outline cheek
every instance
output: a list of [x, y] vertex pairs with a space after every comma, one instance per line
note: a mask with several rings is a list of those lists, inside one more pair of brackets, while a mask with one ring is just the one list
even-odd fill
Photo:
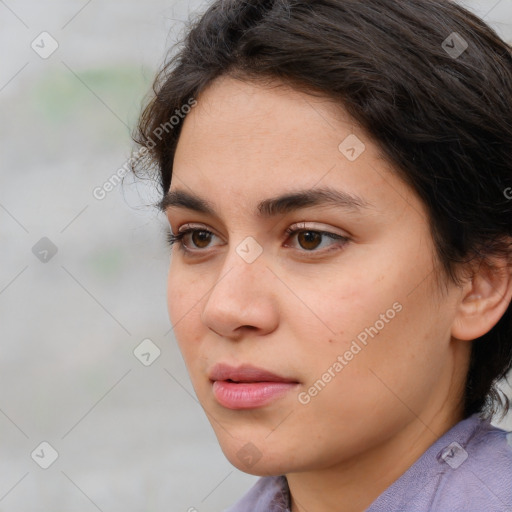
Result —
[[300, 290], [305, 306], [295, 301], [290, 302], [301, 310], [288, 310], [288, 317], [295, 317], [301, 328], [309, 331], [309, 337], [326, 343], [335, 351], [346, 350], [352, 339], [358, 338], [363, 342], [371, 335], [367, 332], [385, 331], [391, 323], [397, 323], [404, 295], [397, 289], [390, 272], [383, 268], [382, 261], [380, 266], [360, 265], [347, 265], [347, 269], [328, 269], [315, 286], [305, 277], [301, 283], [294, 282], [295, 288]]
[[433, 322], [433, 312], [422, 302], [401, 297], [400, 304], [401, 310], [392, 310], [396, 314], [387, 316], [388, 323], [383, 320], [372, 320], [355, 335], [347, 337], [338, 343], [338, 353], [343, 355], [344, 367], [340, 374], [341, 378], [335, 384], [326, 400], [337, 401], [341, 395], [349, 409], [364, 416], [365, 409], [382, 412], [383, 417], [389, 416], [389, 411], [395, 411], [396, 418], [410, 415], [410, 411], [420, 410], [441, 381], [447, 363], [448, 341], [444, 329], [443, 322]]
[[[370, 265], [366, 260], [364, 269], [354, 265], [351, 272], [340, 273], [336, 281], [331, 280], [328, 288], [323, 287], [321, 294], [310, 289], [310, 306], [322, 323], [305, 310], [295, 317], [302, 318], [300, 325], [295, 324], [295, 338], [303, 344], [302, 351], [309, 358], [306, 379], [309, 386], [320, 379], [328, 381], [333, 394], [327, 392], [322, 399], [339, 400], [342, 395], [344, 403], [359, 408], [358, 403], [366, 407], [385, 394], [393, 402], [393, 391], [414, 400], [426, 392], [443, 371], [449, 336], [450, 317], [438, 303], [432, 286], [432, 276], [428, 277], [430, 260], [426, 257], [422, 260], [417, 259], [407, 266], [407, 258], [402, 265], [397, 265], [395, 258], [387, 264], [383, 257]], [[329, 369], [337, 378], [329, 378]], [[392, 390], [386, 390], [387, 382]]]
[[167, 277], [167, 302], [169, 315], [173, 325], [178, 324], [187, 323], [189, 316], [198, 315], [198, 308], [201, 297], [205, 295], [204, 280], [197, 271], [189, 271], [180, 262], [178, 257], [172, 256]]
[[180, 317], [180, 313], [183, 309], [183, 300], [188, 294], [184, 293], [185, 287], [184, 289], [185, 284], [176, 270], [176, 266], [173, 259], [171, 259], [167, 277], [167, 303], [169, 316], [173, 326], [175, 325]]
[[[431, 317], [432, 311], [425, 307], [425, 302], [411, 297], [401, 299], [402, 310], [393, 310], [395, 315], [388, 323], [375, 325], [375, 313], [385, 313], [388, 301], [375, 302], [367, 306], [371, 313], [363, 315], [356, 307], [350, 317], [350, 302], [342, 302], [347, 317], [338, 316], [338, 337], [324, 336], [316, 338], [315, 349], [305, 346], [301, 360], [308, 361], [307, 376], [302, 389], [301, 402], [294, 407], [296, 424], [310, 425], [312, 421], [323, 427], [319, 428], [322, 437], [308, 453], [304, 453], [305, 459], [318, 457], [318, 442], [326, 448], [321, 450], [328, 462], [331, 453], [344, 453], [347, 457], [353, 455], [386, 438], [415, 418], [434, 396], [440, 383], [449, 384], [443, 380], [446, 361], [442, 340], [443, 328], [434, 325]], [[283, 438], [304, 435], [307, 440], [311, 430], [301, 427], [287, 433], [283, 428]], [[358, 333], [366, 333], [366, 344], [356, 337]], [[363, 327], [355, 326], [359, 322], [363, 322]]]
[[177, 262], [171, 259], [167, 280], [167, 302], [169, 318], [173, 328], [173, 333], [188, 366], [189, 353], [198, 344], [194, 342], [199, 340], [203, 326], [200, 319], [201, 298], [204, 296], [205, 292], [201, 287], [205, 283], [198, 276], [184, 271]]

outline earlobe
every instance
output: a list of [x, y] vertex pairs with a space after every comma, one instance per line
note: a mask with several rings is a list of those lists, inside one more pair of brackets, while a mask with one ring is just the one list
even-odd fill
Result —
[[457, 307], [457, 313], [452, 326], [451, 335], [456, 339], [469, 341], [481, 337], [492, 329], [510, 306], [512, 297], [512, 269], [507, 265], [506, 260], [494, 261], [492, 267], [486, 263], [482, 263], [463, 287]]

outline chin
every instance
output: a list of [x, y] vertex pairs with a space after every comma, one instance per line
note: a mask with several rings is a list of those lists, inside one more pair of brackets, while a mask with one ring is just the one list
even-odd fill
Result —
[[241, 471], [245, 473], [257, 476], [276, 476], [295, 471], [298, 469], [291, 467], [289, 459], [289, 455], [277, 453], [267, 454], [262, 452], [251, 454], [247, 446], [237, 450], [230, 447], [227, 449], [221, 446], [223, 453], [231, 464]]

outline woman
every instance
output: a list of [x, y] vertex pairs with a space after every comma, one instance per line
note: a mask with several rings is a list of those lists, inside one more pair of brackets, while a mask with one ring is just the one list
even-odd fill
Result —
[[495, 384], [512, 366], [512, 191], [512, 57], [510, 48], [485, 23], [455, 3], [443, 0], [251, 0], [217, 0], [188, 31], [184, 45], [162, 70], [155, 84], [155, 95], [143, 113], [136, 138], [146, 153], [148, 168], [155, 162], [163, 199], [159, 205], [169, 218], [172, 254], [168, 280], [169, 316], [197, 395], [228, 460], [242, 471], [263, 477], [228, 512], [504, 511], [512, 508], [512, 442], [507, 442], [507, 433], [490, 425], [492, 414], [509, 410]]

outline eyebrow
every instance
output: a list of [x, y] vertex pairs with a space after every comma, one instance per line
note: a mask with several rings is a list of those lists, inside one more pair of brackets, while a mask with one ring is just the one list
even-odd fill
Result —
[[[257, 204], [257, 216], [262, 217], [272, 217], [284, 214], [304, 208], [318, 206], [334, 206], [348, 210], [355, 211], [374, 207], [374, 205], [368, 202], [361, 197], [328, 187], [305, 190], [300, 190], [264, 200]], [[178, 207], [217, 217], [218, 216], [212, 203], [192, 193], [177, 189], [167, 193], [158, 205], [161, 211], [165, 211], [171, 207]]]

